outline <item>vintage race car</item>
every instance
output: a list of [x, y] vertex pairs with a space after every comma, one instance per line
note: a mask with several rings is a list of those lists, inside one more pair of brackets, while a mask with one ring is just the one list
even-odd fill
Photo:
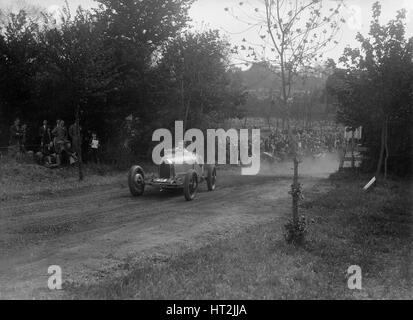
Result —
[[169, 151], [169, 155], [163, 163], [159, 165], [158, 176], [147, 176], [142, 167], [135, 165], [131, 167], [128, 176], [128, 183], [130, 191], [133, 196], [139, 196], [143, 194], [146, 186], [151, 186], [158, 187], [162, 190], [169, 189], [183, 189], [184, 196], [187, 201], [193, 200], [196, 196], [199, 184], [206, 181], [208, 191], [212, 191], [215, 189], [216, 177], [216, 169], [214, 165], [203, 165], [195, 154], [184, 149], [177, 153], [183, 157], [175, 157], [175, 150]]

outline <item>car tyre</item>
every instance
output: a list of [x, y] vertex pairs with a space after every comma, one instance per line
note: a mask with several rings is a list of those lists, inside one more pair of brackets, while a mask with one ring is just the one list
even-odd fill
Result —
[[215, 166], [208, 166], [207, 169], [207, 178], [206, 176], [207, 187], [208, 191], [212, 191], [215, 190], [216, 184], [216, 170]]
[[128, 176], [128, 182], [130, 193], [134, 196], [139, 196], [143, 194], [144, 192], [145, 186], [144, 173], [143, 169], [139, 166], [133, 166], [130, 170]]
[[199, 180], [197, 173], [193, 170], [191, 170], [186, 173], [184, 181], [184, 196], [187, 201], [192, 201], [195, 197], [197, 193]]

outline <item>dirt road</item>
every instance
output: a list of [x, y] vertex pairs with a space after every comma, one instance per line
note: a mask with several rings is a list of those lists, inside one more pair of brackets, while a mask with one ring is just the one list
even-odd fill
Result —
[[[125, 183], [83, 189], [71, 192], [67, 195], [49, 196], [34, 200], [17, 200], [7, 201], [0, 204], [0, 298], [56, 298], [60, 293], [52, 292], [47, 288], [48, 266], [59, 265], [63, 273], [63, 282], [86, 283], [100, 280], [127, 272], [130, 265], [140, 259], [163, 259], [186, 248], [200, 247], [218, 238], [227, 236], [231, 233], [240, 231], [247, 226], [287, 217], [289, 213], [290, 201], [288, 193], [291, 180], [286, 171], [282, 177], [278, 174], [262, 175], [252, 177], [240, 176], [237, 172], [218, 172], [217, 189], [213, 192], [208, 192], [203, 184], [195, 201], [186, 202], [181, 193], [162, 193], [157, 190], [148, 190], [143, 197], [135, 198], [131, 197]], [[313, 188], [320, 179], [312, 177], [304, 177], [302, 181], [304, 188]]]

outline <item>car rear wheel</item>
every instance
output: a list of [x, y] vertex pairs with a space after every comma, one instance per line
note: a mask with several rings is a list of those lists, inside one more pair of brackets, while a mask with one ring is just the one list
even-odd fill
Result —
[[193, 170], [191, 170], [186, 173], [184, 181], [184, 196], [187, 201], [190, 201], [194, 199], [196, 195], [198, 187], [198, 177], [197, 173]]
[[144, 175], [143, 169], [139, 166], [134, 166], [129, 170], [128, 181], [129, 189], [132, 195], [135, 196], [139, 196], [143, 194], [145, 186]]
[[206, 179], [208, 191], [212, 191], [215, 190], [216, 182], [216, 170], [215, 166], [208, 166], [207, 169], [207, 177]]

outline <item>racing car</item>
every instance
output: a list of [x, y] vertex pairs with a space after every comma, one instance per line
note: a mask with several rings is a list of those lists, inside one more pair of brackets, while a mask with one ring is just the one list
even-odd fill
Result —
[[[216, 169], [215, 165], [202, 164], [202, 163], [195, 153], [189, 152], [186, 148], [177, 153], [177, 148], [166, 153], [168, 155], [159, 166], [157, 176], [151, 175], [147, 175], [142, 167], [138, 165], [131, 166], [128, 176], [128, 184], [130, 192], [133, 196], [141, 196], [144, 192], [146, 186], [158, 187], [160, 190], [177, 189], [182, 189], [184, 196], [187, 201], [193, 200], [197, 193], [200, 183], [206, 182], [208, 191], [214, 191], [216, 184]], [[179, 157], [174, 156], [179, 154]]]

